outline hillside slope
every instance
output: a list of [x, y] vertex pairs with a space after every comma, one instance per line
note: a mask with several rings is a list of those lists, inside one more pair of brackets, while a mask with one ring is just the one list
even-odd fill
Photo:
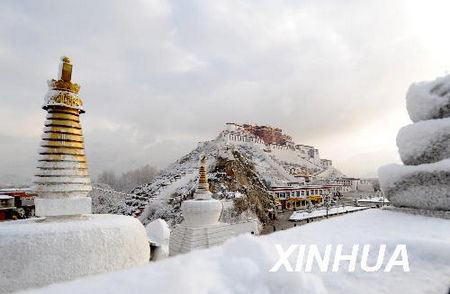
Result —
[[[222, 221], [235, 222], [249, 218], [258, 219], [263, 223], [267, 221], [267, 210], [273, 207], [273, 201], [268, 189], [272, 186], [281, 186], [297, 179], [287, 172], [292, 165], [313, 172], [326, 169], [315, 163], [298, 157], [293, 160], [282, 152], [271, 152], [257, 144], [229, 142], [223, 131], [215, 140], [199, 143], [196, 149], [181, 158], [161, 172], [152, 182], [135, 188], [131, 191], [132, 195], [113, 212], [117, 213], [136, 216], [145, 224], [157, 218], [165, 219], [172, 226], [182, 221], [180, 207], [183, 200], [192, 198], [198, 178], [198, 165], [201, 154], [206, 155], [210, 188], [217, 198], [221, 200], [224, 206]], [[280, 157], [278, 153], [286, 155]]]

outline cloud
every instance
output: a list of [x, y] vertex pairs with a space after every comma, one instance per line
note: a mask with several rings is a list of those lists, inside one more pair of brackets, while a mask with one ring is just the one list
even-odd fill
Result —
[[[416, 1], [289, 1], [164, 1], [150, 0], [130, 3], [122, 1], [86, 1], [66, 2], [44, 1], [3, 1], [0, 17], [0, 118], [2, 139], [17, 143], [0, 144], [0, 162], [9, 161], [12, 153], [23, 154], [13, 159], [20, 166], [32, 166], [44, 115], [40, 109], [46, 89], [46, 79], [55, 77], [60, 55], [71, 55], [74, 65], [74, 80], [80, 84], [87, 112], [82, 118], [91, 170], [94, 175], [104, 168], [122, 170], [148, 162], [163, 167], [195, 146], [197, 142], [215, 137], [224, 124], [229, 121], [269, 124], [282, 128], [299, 142], [316, 145], [324, 156], [342, 162], [342, 169], [351, 167], [340, 159], [378, 151], [369, 148], [376, 145], [379, 150], [390, 150], [386, 156], [376, 156], [376, 165], [395, 158], [395, 131], [408, 121], [404, 111], [404, 92], [411, 81], [433, 78], [448, 68], [450, 61], [443, 49], [450, 47], [447, 41], [441, 44], [438, 35], [444, 36], [449, 20], [429, 21], [445, 3], [437, 0], [425, 7]], [[10, 164], [0, 167], [0, 175], [29, 173]], [[388, 139], [362, 131], [375, 125], [380, 129], [390, 129]], [[366, 166], [354, 175], [374, 173], [374, 166]], [[389, 119], [391, 113], [402, 113], [399, 120]], [[37, 144], [18, 144], [23, 140]], [[423, 37], [430, 30], [433, 37]]]

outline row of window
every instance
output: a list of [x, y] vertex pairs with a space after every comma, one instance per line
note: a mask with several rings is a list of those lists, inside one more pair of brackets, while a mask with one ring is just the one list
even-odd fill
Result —
[[275, 192], [275, 196], [281, 199], [285, 199], [291, 197], [311, 196], [312, 195], [323, 195], [325, 191], [326, 192], [331, 193], [342, 192], [346, 192], [351, 190], [350, 187], [343, 187], [340, 186], [336, 187], [331, 187], [327, 189], [320, 189], [302, 190], [283, 192]]
[[315, 189], [313, 190], [302, 190], [298, 191], [282, 192], [275, 192], [275, 195], [279, 198], [299, 197], [302, 196], [319, 195], [323, 195], [324, 191], [323, 189]]
[[261, 140], [259, 140], [255, 138], [242, 137], [240, 136], [229, 135], [229, 138], [232, 140], [240, 141], [245, 142], [252, 142], [263, 143], [263, 141]]

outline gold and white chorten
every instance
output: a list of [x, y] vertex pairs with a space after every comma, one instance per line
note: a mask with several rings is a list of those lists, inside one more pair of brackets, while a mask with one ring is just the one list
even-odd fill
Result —
[[21, 258], [5, 258], [0, 263], [0, 293], [10, 293], [26, 289], [34, 288], [96, 274], [121, 270], [131, 267], [147, 264], [150, 257], [148, 238], [144, 226], [134, 217], [119, 215], [99, 215], [91, 214], [91, 200], [87, 195], [91, 189], [83, 143], [79, 114], [83, 112], [81, 100], [78, 96], [79, 86], [71, 82], [72, 66], [69, 59], [64, 57], [60, 68], [59, 79], [49, 81], [49, 89], [43, 107], [48, 113], [40, 148], [35, 183], [35, 189], [38, 195], [35, 200], [36, 214], [43, 218], [32, 218], [25, 222], [12, 221], [0, 224], [0, 252], [5, 256], [16, 256]]
[[83, 113], [83, 104], [78, 94], [80, 86], [71, 82], [72, 66], [68, 57], [63, 57], [60, 67], [58, 80], [48, 80], [49, 89], [44, 102], [43, 109], [47, 111], [47, 116], [40, 146], [38, 163], [34, 182], [37, 195], [36, 201], [36, 216], [55, 216], [74, 215], [91, 213], [91, 200], [87, 195], [92, 189], [88, 172], [82, 129], [80, 122], [80, 113]]

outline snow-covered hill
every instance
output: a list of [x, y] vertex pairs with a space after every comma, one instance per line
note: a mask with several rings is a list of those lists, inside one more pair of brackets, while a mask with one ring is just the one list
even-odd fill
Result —
[[230, 140], [231, 131], [222, 131], [215, 140], [200, 143], [194, 150], [166, 168], [150, 183], [137, 187], [131, 191], [132, 195], [113, 212], [122, 214], [133, 215], [137, 217], [145, 224], [157, 218], [164, 218], [171, 226], [182, 221], [180, 209], [181, 202], [192, 197], [198, 178], [198, 171], [199, 159], [202, 154], [206, 155], [208, 162], [208, 173], [210, 188], [217, 198], [221, 199], [224, 205], [222, 220], [229, 222], [234, 222], [250, 218], [257, 218], [264, 223], [267, 219], [266, 213], [268, 209], [273, 208], [273, 202], [268, 190], [271, 186], [282, 186], [289, 182], [298, 181], [293, 171], [300, 171], [310, 174], [314, 174], [324, 171], [323, 178], [342, 176], [343, 175], [332, 166], [324, 166], [318, 157], [310, 158], [303, 156], [299, 150], [257, 143], [248, 139]]

